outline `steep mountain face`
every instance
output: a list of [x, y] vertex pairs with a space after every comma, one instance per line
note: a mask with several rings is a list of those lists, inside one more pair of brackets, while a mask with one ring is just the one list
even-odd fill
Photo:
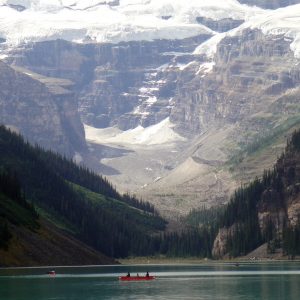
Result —
[[261, 179], [257, 179], [248, 186], [240, 189], [236, 192], [225, 211], [223, 218], [220, 222], [222, 225], [214, 242], [213, 253], [214, 257], [222, 257], [227, 254], [234, 256], [244, 255], [266, 242], [268, 245], [267, 249], [269, 253], [275, 253], [277, 248], [282, 250], [282, 254], [287, 254], [292, 256], [299, 253], [300, 249], [299, 245], [300, 237], [299, 233], [300, 197], [299, 181], [300, 177], [300, 132], [298, 129], [289, 140], [285, 152], [278, 160], [272, 171], [265, 171]]
[[[84, 244], [81, 248], [93, 248], [95, 253], [99, 251], [109, 257], [125, 257], [131, 255], [146, 255], [154, 251], [150, 240], [150, 236], [164, 231], [167, 222], [159, 216], [153, 206], [147, 202], [142, 202], [132, 196], [119, 194], [106, 179], [85, 168], [78, 166], [75, 162], [53, 152], [44, 150], [39, 147], [34, 147], [24, 141], [22, 137], [7, 130], [4, 126], [0, 126], [0, 235], [1, 239], [0, 246], [7, 246], [18, 247], [18, 240], [9, 240], [6, 223], [8, 222], [8, 231], [17, 236], [25, 235], [20, 243], [25, 248], [15, 253], [18, 259], [32, 249], [29, 243], [37, 244], [41, 242], [43, 246], [50, 242], [50, 247], [55, 249], [55, 253], [62, 253], [62, 261], [66, 259], [65, 263], [72, 263], [72, 256], [68, 259], [63, 242], [64, 238], [69, 246], [73, 241], [76, 248], [74, 250], [74, 263], [79, 260], [80, 253], [85, 254], [80, 249], [78, 240]], [[47, 219], [50, 224], [44, 223], [42, 235], [49, 232], [55, 239], [55, 235], [60, 241], [56, 247], [43, 236], [38, 235], [30, 236], [30, 232], [10, 225], [24, 225], [28, 223], [33, 231], [38, 229], [37, 224], [40, 220], [33, 208], [33, 203], [38, 209], [42, 220]], [[46, 258], [34, 252], [34, 257], [38, 260]], [[90, 262], [93, 258], [92, 254], [85, 262]], [[23, 205], [23, 212], [18, 208], [18, 204]], [[61, 228], [61, 235], [55, 227]], [[46, 249], [43, 253], [49, 253], [50, 249]], [[25, 200], [30, 198], [31, 205]], [[11, 176], [12, 185], [8, 182]], [[6, 197], [1, 197], [2, 191]], [[4, 256], [9, 258], [9, 252]], [[59, 261], [57, 257], [52, 261]], [[54, 228], [50, 231], [52, 223]], [[80, 263], [85, 263], [83, 258]], [[26, 194], [26, 199], [24, 197], [24, 190]]]
[[[299, 72], [300, 6], [290, 1], [242, 1], [185, 1], [95, 1], [91, 7], [83, 1], [34, 1], [4, 1], [0, 9], [8, 19], [0, 23], [1, 57], [10, 65], [24, 68], [43, 79], [45, 87], [56, 78], [56, 86], [63, 85], [63, 92], [53, 96], [53, 87], [47, 89], [51, 94], [46, 103], [55, 99], [54, 111], [58, 107], [59, 114], [55, 136], [50, 138], [60, 145], [54, 148], [64, 152], [79, 153], [86, 164], [106, 175], [123, 191], [131, 190], [156, 203], [167, 213], [175, 212], [184, 213], [204, 203], [209, 205], [226, 202], [230, 193], [242, 182], [246, 182], [271, 166], [282, 149], [283, 136], [299, 124]], [[76, 114], [76, 104], [84, 126], [88, 149], [84, 149], [83, 131]], [[73, 82], [72, 93], [66, 92], [66, 80]], [[252, 5], [268, 8], [285, 7], [278, 10], [265, 10]], [[67, 144], [57, 142], [59, 133]], [[24, 9], [17, 8], [11, 5], [21, 5]], [[46, 141], [38, 141], [48, 147]], [[41, 13], [44, 21], [40, 23]], [[104, 18], [99, 21], [99, 14]], [[23, 25], [17, 30], [19, 23]]]
[[68, 78], [76, 84], [76, 90], [83, 122], [98, 129], [116, 125], [120, 129], [124, 130], [141, 125], [145, 127], [158, 123], [170, 115], [171, 110], [170, 97], [176, 93], [171, 89], [175, 88], [174, 75], [171, 74], [169, 80], [164, 80], [164, 74], [156, 74], [161, 72], [162, 66], [173, 62], [174, 68], [178, 69], [180, 65], [190, 60], [191, 53], [197, 45], [208, 39], [211, 35], [202, 35], [191, 38], [172, 41], [164, 40], [133, 42], [115, 44], [93, 45], [79, 45], [59, 40], [52, 42], [38, 43], [14, 53], [10, 59], [15, 64], [25, 66], [40, 74], [47, 76]]
[[73, 97], [73, 93], [67, 89], [72, 84], [66, 80], [46, 79], [37, 74], [29, 73], [32, 71], [16, 68], [12, 68], [0, 61], [0, 113], [1, 123], [23, 134], [32, 142], [37, 143], [46, 148], [55, 150], [73, 157], [76, 152], [82, 152], [86, 149], [83, 127], [80, 121], [76, 103]]
[[239, 2], [244, 4], [253, 5], [268, 9], [276, 9], [281, 7], [285, 7], [291, 5], [300, 3], [300, 1], [298, 0], [239, 0]]
[[[29, 204], [24, 196], [19, 182], [16, 176], [3, 171], [3, 166], [1, 166], [0, 179], [0, 267], [34, 266], [93, 264], [111, 264], [116, 262], [112, 259], [107, 257], [82, 243], [65, 230], [60, 229], [52, 222], [38, 215], [32, 204]], [[5, 154], [1, 146], [1, 155]]]
[[[267, 125], [268, 119], [264, 120], [264, 116], [272, 112], [274, 119], [268, 121], [273, 123], [280, 111], [276, 108], [278, 100], [299, 85], [299, 70], [296, 59], [290, 49], [290, 42], [282, 36], [271, 37], [265, 36], [258, 30], [244, 30], [240, 36], [224, 38], [218, 45], [215, 57], [215, 65], [213, 71], [205, 77], [201, 73], [191, 80], [189, 72], [183, 72], [180, 78], [182, 87], [189, 86], [189, 90], [179, 89], [176, 99], [176, 109], [172, 110], [171, 120], [179, 125], [179, 130], [185, 130], [197, 132], [207, 130], [214, 124], [238, 124], [242, 127], [246, 122], [248, 127], [253, 122], [253, 127], [261, 125], [254, 119], [256, 114], [260, 114], [263, 122]], [[276, 59], [276, 65], [273, 64]], [[295, 114], [299, 113], [298, 109]], [[178, 120], [182, 121], [181, 125]]]
[[15, 226], [17, 225], [8, 222], [12, 237], [6, 249], [0, 249], [0, 267], [27, 267], [38, 266], [61, 265], [72, 265], [76, 266], [81, 265], [101, 265], [116, 264], [117, 262], [113, 259], [108, 257], [84, 244], [77, 239], [58, 228], [50, 222], [40, 218], [40, 226], [38, 230], [33, 231], [21, 225]]
[[[260, 140], [271, 138], [275, 135], [276, 131], [287, 131], [299, 122], [299, 72], [298, 61], [290, 49], [290, 41], [283, 36], [265, 36], [260, 30], [244, 30], [239, 37], [226, 37], [218, 44], [214, 60], [214, 68], [210, 73], [205, 75], [207, 64], [200, 65], [193, 63], [179, 74], [177, 78], [177, 94], [172, 98], [173, 106], [169, 119], [176, 125], [175, 129], [185, 137], [192, 133], [196, 136], [202, 132], [202, 137], [194, 138], [194, 143], [189, 149], [189, 158], [182, 158], [182, 162], [167, 174], [164, 178], [148, 187], [149, 191], [170, 205], [170, 198], [176, 199], [179, 203], [188, 198], [191, 207], [201, 200], [205, 203], [225, 202], [228, 194], [241, 182], [245, 182], [259, 174], [262, 167], [270, 168], [283, 146], [275, 147], [270, 152], [251, 164], [237, 167], [232, 174], [226, 166], [226, 161], [237, 156], [238, 149], [250, 148]], [[161, 193], [154, 193], [157, 189]], [[178, 197], [171, 197], [175, 193]]]

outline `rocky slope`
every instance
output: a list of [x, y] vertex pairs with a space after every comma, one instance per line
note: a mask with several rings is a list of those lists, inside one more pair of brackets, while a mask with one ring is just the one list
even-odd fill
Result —
[[261, 179], [251, 183], [248, 187], [245, 187], [236, 192], [229, 205], [225, 211], [224, 216], [220, 223], [226, 226], [221, 227], [214, 242], [213, 253], [214, 257], [222, 257], [229, 254], [235, 256], [244, 255], [265, 243], [269, 243], [267, 249], [269, 253], [275, 253], [277, 248], [283, 249], [283, 253], [287, 254], [298, 253], [298, 238], [300, 207], [299, 203], [300, 199], [299, 178], [300, 180], [300, 132], [298, 129], [289, 140], [285, 152], [278, 160], [272, 171], [265, 172]]
[[291, 5], [300, 3], [300, 1], [298, 0], [268, 0], [270, 1], [262, 0], [239, 0], [239, 2], [245, 4], [258, 6], [263, 8], [272, 9], [276, 9], [281, 7], [285, 7]]
[[[27, 1], [13, 4], [25, 6], [23, 11], [14, 11], [5, 4], [0, 9], [12, 14], [23, 25], [19, 32], [15, 32], [11, 23], [6, 27], [0, 24], [1, 50], [2, 56], [8, 64], [28, 69], [43, 78], [45, 87], [56, 78], [72, 81], [74, 85], [66, 91], [66, 85], [59, 95], [53, 96], [53, 89], [47, 88], [52, 97], [42, 97], [54, 107], [48, 110], [57, 118], [51, 130], [55, 149], [74, 155], [77, 151], [88, 165], [108, 176], [123, 191], [130, 190], [150, 199], [167, 213], [172, 212], [186, 213], [192, 207], [226, 202], [235, 187], [261, 173], [261, 169], [270, 167], [283, 148], [284, 135], [292, 130], [299, 122], [299, 22], [299, 5], [287, 6], [296, 3], [289, 1], [248, 1], [245, 6], [234, 0], [220, 1], [195, 1], [185, 4], [181, 1], [166, 1], [142, 2], [113, 2], [113, 8], [102, 3], [97, 3], [92, 7], [87, 7], [83, 1], [77, 1], [71, 6], [65, 1], [55, 2]], [[76, 114], [77, 102], [81, 119], [84, 124], [88, 150], [84, 149], [84, 134]], [[43, 10], [48, 10], [49, 14], [41, 25], [36, 25]], [[46, 133], [42, 132], [39, 142], [48, 147]], [[250, 6], [256, 5], [266, 8], [288, 7], [273, 11]], [[95, 16], [100, 13], [104, 16], [103, 23], [96, 21]], [[113, 15], [117, 21], [113, 25], [110, 19]], [[77, 24], [79, 15], [81, 20], [90, 20]], [[59, 134], [65, 142], [59, 143]], [[24, 130], [27, 137], [33, 134]], [[56, 87], [63, 84], [56, 80]]]
[[37, 231], [32, 231], [27, 228], [10, 224], [10, 227], [14, 234], [7, 249], [0, 249], [0, 267], [16, 267], [62, 265], [82, 265], [115, 264], [116, 261], [89, 247], [62, 230], [58, 228], [50, 222], [43, 219], [40, 220], [41, 226]]
[[[16, 170], [12, 174], [13, 163], [5, 154], [3, 139], [9, 140], [13, 136], [4, 136], [1, 133], [1, 158], [6, 157], [6, 161], [10, 163], [10, 172], [6, 171], [1, 161], [0, 182], [0, 266], [3, 267], [54, 265], [103, 264], [113, 264], [114, 260], [89, 247], [84, 243], [80, 242], [75, 236], [74, 228], [71, 229], [70, 225], [62, 218], [50, 216], [53, 211], [46, 214], [40, 209], [38, 214], [36, 208], [28, 199], [32, 202], [32, 197], [25, 198], [24, 188], [21, 187]], [[26, 149], [19, 147], [24, 151]], [[46, 217], [42, 216], [43, 213]]]
[[[153, 206], [146, 202], [142, 202], [132, 196], [119, 194], [106, 179], [62, 156], [49, 151], [45, 151], [39, 147], [33, 147], [20, 136], [7, 130], [4, 126], [0, 126], [0, 248], [6, 249], [5, 258], [14, 266], [13, 258], [20, 263], [23, 257], [27, 257], [27, 263], [61, 262], [65, 264], [88, 263], [105, 263], [105, 255], [102, 262], [100, 252], [109, 257], [123, 257], [131, 255], [144, 255], [154, 250], [149, 245], [150, 235], [157, 234], [164, 231], [166, 223], [157, 213]], [[54, 255], [46, 257], [52, 250]], [[73, 249], [67, 252], [67, 246]]]
[[77, 152], [83, 152], [86, 147], [83, 127], [78, 115], [77, 105], [69, 88], [72, 84], [70, 81], [61, 79], [47, 78], [24, 69], [15, 67], [11, 67], [4, 63], [0, 62], [0, 113], [1, 123], [25, 135], [32, 143], [37, 143], [46, 148], [54, 150], [72, 156]]
[[[271, 37], [265, 36], [259, 31], [252, 31], [246, 30], [238, 37], [223, 39], [218, 45], [215, 57], [215, 65], [212, 71], [204, 77], [205, 69], [192, 79], [190, 74], [197, 71], [199, 67], [196, 62], [178, 75], [177, 94], [172, 100], [174, 104], [171, 112], [170, 119], [176, 126], [177, 131], [185, 136], [192, 133], [196, 136], [202, 132], [201, 136], [194, 139], [194, 143], [187, 152], [190, 157], [185, 160], [162, 179], [150, 187], [152, 194], [155, 189], [161, 191], [155, 195], [160, 197], [170, 205], [169, 199], [174, 198], [179, 202], [188, 197], [191, 205], [201, 202], [206, 203], [226, 202], [226, 196], [241, 182], [246, 182], [260, 173], [259, 169], [270, 167], [282, 149], [281, 142], [278, 138], [299, 123], [299, 74], [298, 61], [290, 50], [289, 43], [283, 36]], [[251, 164], [243, 165], [243, 157], [248, 155], [259, 158]], [[264, 146], [263, 140], [269, 140], [265, 148], [259, 152], [258, 145]], [[238, 149], [244, 150], [244, 156], [238, 156]], [[279, 146], [269, 147], [272, 143]], [[178, 197], [169, 197], [175, 193]], [[229, 159], [232, 163], [226, 164]], [[264, 155], [264, 151], [269, 154]]]

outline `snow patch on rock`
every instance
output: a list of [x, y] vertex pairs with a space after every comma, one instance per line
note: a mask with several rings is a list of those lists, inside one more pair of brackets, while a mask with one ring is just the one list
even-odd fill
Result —
[[175, 125], [170, 122], [169, 118], [167, 118], [157, 124], [150, 126], [145, 128], [141, 126], [126, 131], [122, 131], [118, 129], [113, 127], [102, 129], [95, 128], [84, 124], [86, 138], [88, 142], [99, 144], [106, 144], [129, 145], [158, 145], [184, 141], [185, 139], [173, 130], [174, 126]]

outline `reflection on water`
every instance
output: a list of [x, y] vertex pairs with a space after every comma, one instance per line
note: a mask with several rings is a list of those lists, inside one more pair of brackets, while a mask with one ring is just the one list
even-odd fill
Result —
[[[0, 270], [0, 299], [11, 300], [17, 300], [70, 299], [74, 300], [81, 299], [161, 299], [177, 299], [238, 300], [255, 300], [259, 299], [286, 300], [300, 299], [300, 263], [290, 262], [280, 263], [255, 263], [241, 264], [237, 267], [233, 264], [227, 264], [175, 265], [111, 266], [85, 267], [56, 267], [57, 276], [51, 277], [45, 273], [52, 268], [39, 268], [5, 269]], [[141, 275], [148, 271], [159, 278], [155, 280], [144, 282], [119, 282], [118, 277], [129, 272], [133, 274], [137, 273]]]

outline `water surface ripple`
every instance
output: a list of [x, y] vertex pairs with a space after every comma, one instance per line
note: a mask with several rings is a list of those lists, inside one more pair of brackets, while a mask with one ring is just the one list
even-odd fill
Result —
[[[60, 267], [34, 268], [0, 269], [0, 299], [7, 300], [71, 300], [113, 299], [117, 300], [130, 299], [153, 299], [157, 300], [196, 299], [219, 300], [256, 300], [260, 299], [281, 300], [300, 300], [300, 262], [273, 262], [271, 263], [242, 263], [238, 265], [231, 263], [220, 263], [189, 265], [147, 265], [113, 266]], [[118, 277], [130, 271], [134, 275], [138, 272], [141, 276], [147, 271], [158, 277], [155, 281], [123, 282], [119, 281]], [[55, 277], [45, 274], [53, 268], [57, 273]]]

